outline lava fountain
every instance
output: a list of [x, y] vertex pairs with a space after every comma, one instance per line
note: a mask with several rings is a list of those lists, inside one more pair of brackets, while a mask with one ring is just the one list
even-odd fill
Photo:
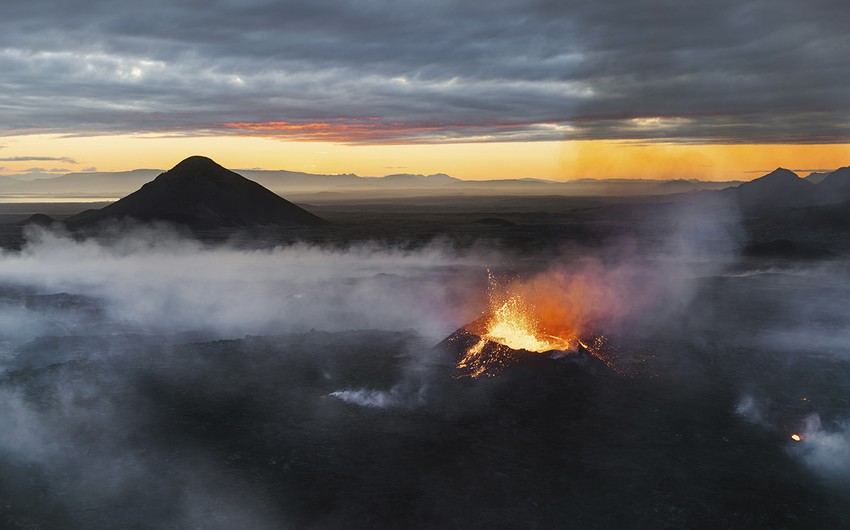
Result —
[[535, 310], [534, 306], [526, 301], [520, 293], [500, 288], [492, 275], [488, 270], [488, 286], [489, 314], [461, 329], [455, 336], [464, 338], [470, 342], [456, 366], [465, 376], [476, 378], [483, 375], [492, 376], [509, 364], [515, 361], [522, 352], [564, 354], [583, 350], [607, 363], [598, 353], [603, 341], [601, 337], [586, 341], [582, 340], [577, 331], [565, 326], [544, 322]]

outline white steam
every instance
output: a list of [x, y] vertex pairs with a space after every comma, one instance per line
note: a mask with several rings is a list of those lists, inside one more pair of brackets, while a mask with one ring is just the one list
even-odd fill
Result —
[[749, 422], [755, 424], [763, 424], [765, 421], [765, 412], [763, 404], [751, 395], [748, 394], [741, 397], [736, 405], [735, 412]]
[[846, 420], [839, 422], [832, 428], [825, 428], [822, 423], [821, 418], [816, 412], [805, 418], [802, 431], [803, 437], [803, 442], [795, 445], [791, 448], [794, 455], [802, 459], [805, 464], [821, 475], [828, 479], [843, 482], [850, 483], [850, 421]]
[[256, 250], [241, 249], [230, 246], [207, 246], [162, 230], [138, 229], [110, 241], [94, 239], [77, 240], [63, 234], [40, 230], [30, 232], [29, 240], [21, 252], [6, 252], [0, 260], [0, 284], [30, 289], [43, 294], [66, 293], [94, 298], [103, 308], [105, 330], [91, 329], [95, 322], [80, 322], [78, 312], [53, 313], [0, 306], [0, 312], [14, 324], [6, 329], [12, 335], [65, 334], [69, 331], [94, 333], [125, 331], [164, 333], [204, 331], [220, 336], [237, 336], [317, 329], [330, 331], [375, 328], [394, 330], [414, 329], [424, 335], [443, 336], [469, 315], [457, 314], [470, 306], [458, 303], [459, 299], [474, 299], [476, 295], [462, 278], [480, 276], [477, 266], [482, 258], [456, 253], [436, 244], [420, 250], [408, 251], [364, 245], [342, 250], [300, 244]]
[[386, 391], [360, 388], [361, 389], [341, 390], [333, 392], [329, 395], [345, 402], [354, 404], [365, 407], [382, 408], [387, 408], [403, 406], [409, 403], [409, 398], [397, 387]]

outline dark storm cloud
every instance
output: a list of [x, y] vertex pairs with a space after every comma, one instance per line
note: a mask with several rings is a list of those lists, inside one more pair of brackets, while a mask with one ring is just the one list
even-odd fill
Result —
[[845, 57], [850, 53], [850, 38], [841, 24], [850, 18], [850, 6], [838, 1], [664, 2], [493, 1], [485, 4], [463, 1], [278, 2], [252, 1], [114, 3], [92, 0], [18, 2], [6, 7], [0, 26], [0, 104], [4, 109], [0, 129], [5, 135], [26, 132], [207, 134], [228, 133], [368, 143], [567, 139], [572, 138], [661, 139], [683, 141], [732, 141], [840, 142], [850, 139], [850, 97], [845, 89], [850, 73]]

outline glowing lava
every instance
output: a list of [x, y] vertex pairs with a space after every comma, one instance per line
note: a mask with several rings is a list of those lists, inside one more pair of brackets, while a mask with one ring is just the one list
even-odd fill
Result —
[[520, 295], [516, 294], [506, 296], [499, 291], [492, 275], [488, 270], [490, 314], [474, 331], [480, 339], [467, 349], [464, 356], [457, 364], [457, 368], [465, 370], [470, 377], [475, 378], [485, 374], [490, 375], [510, 362], [517, 351], [523, 350], [538, 353], [553, 351], [576, 351], [580, 345], [586, 347], [575, 334], [565, 329], [559, 329], [554, 333], [547, 331], [536, 316], [533, 310]]
[[496, 308], [490, 320], [486, 334], [481, 338], [501, 344], [515, 350], [525, 350], [533, 352], [539, 352], [574, 349], [577, 345], [575, 338], [567, 338], [550, 335], [544, 332], [529, 308], [519, 296], [515, 295]]
[[800, 434], [796, 433], [792, 433], [790, 436], [791, 440], [792, 440], [795, 442], [799, 442], [803, 441], [803, 436]]

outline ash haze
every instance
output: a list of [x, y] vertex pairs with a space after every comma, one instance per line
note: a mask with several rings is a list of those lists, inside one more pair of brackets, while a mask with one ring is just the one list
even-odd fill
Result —
[[315, 2], [248, 0], [144, 3], [36, 0], [3, 7], [0, 23], [0, 495], [0, 528], [318, 528], [850, 528], [850, 180], [847, 5], [839, 1], [713, 2], [431, 1]]

